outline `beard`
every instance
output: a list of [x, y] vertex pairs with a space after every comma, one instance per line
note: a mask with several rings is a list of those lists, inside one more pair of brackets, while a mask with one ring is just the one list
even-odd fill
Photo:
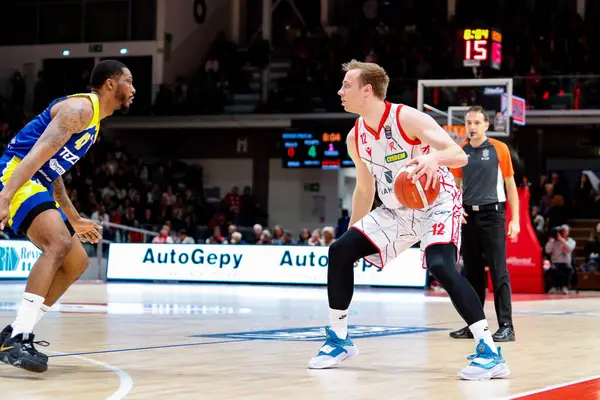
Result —
[[129, 112], [130, 107], [127, 103], [128, 99], [128, 97], [124, 92], [118, 91], [116, 94], [116, 96], [120, 106], [119, 109], [121, 113], [126, 114]]

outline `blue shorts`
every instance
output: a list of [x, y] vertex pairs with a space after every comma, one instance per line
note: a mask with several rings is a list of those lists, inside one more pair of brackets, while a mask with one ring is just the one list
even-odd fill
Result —
[[[10, 204], [8, 225], [15, 233], [20, 232], [25, 235], [28, 229], [35, 218], [44, 211], [51, 209], [55, 209], [59, 211], [72, 236], [75, 232], [66, 216], [52, 195], [54, 191], [52, 186], [49, 188], [45, 186], [35, 177], [25, 183], [15, 194], [12, 199]], [[0, 158], [0, 190], [4, 189], [4, 184], [9, 180], [16, 167], [21, 160], [16, 157], [10, 157], [4, 156]]]

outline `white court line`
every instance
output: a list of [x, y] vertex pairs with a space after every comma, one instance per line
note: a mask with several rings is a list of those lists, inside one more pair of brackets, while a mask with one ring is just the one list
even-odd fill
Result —
[[125, 397], [131, 390], [133, 386], [133, 381], [130, 375], [123, 370], [109, 364], [89, 358], [84, 357], [77, 355], [70, 355], [67, 353], [65, 353], [49, 350], [46, 351], [51, 352], [57, 354], [75, 358], [95, 364], [113, 372], [118, 376], [120, 380], [119, 387], [111, 396], [106, 399], [113, 400], [119, 400]]
[[541, 393], [561, 388], [574, 385], [585, 382], [597, 379], [600, 379], [600, 375], [592, 376], [573, 381], [554, 385], [549, 386], [539, 389], [529, 391], [520, 393], [499, 400], [510, 400], [517, 399], [523, 397]]

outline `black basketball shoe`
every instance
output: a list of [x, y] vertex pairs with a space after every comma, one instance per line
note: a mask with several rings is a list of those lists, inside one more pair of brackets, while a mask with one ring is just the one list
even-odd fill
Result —
[[7, 338], [1, 346], [0, 344], [0, 358], [6, 363], [25, 370], [39, 373], [44, 372], [48, 369], [47, 360], [39, 356], [39, 354], [33, 344], [34, 334], [20, 333], [14, 337]]
[[494, 342], [504, 342], [515, 341], [515, 333], [513, 327], [509, 325], [502, 325], [504, 326], [500, 326], [498, 330], [492, 335]]
[[470, 327], [465, 327], [463, 328], [455, 331], [449, 332], [449, 336], [456, 339], [472, 339], [474, 338], [472, 333], [469, 328]]
[[[3, 344], [6, 339], [10, 338], [11, 335], [13, 331], [13, 329], [11, 325], [7, 325], [0, 333], [0, 345]], [[46, 347], [50, 344], [49, 343], [45, 341], [38, 341], [33, 343], [41, 346]], [[39, 357], [47, 361], [49, 357], [45, 354], [40, 352], [36, 350]], [[4, 361], [3, 360], [0, 356], [0, 361]]]

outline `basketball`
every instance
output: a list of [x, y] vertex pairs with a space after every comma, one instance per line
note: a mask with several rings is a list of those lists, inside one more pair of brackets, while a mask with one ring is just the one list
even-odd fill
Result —
[[427, 175], [422, 175], [417, 182], [413, 184], [411, 179], [408, 178], [408, 175], [415, 167], [411, 165], [402, 167], [396, 176], [393, 183], [394, 193], [399, 202], [406, 207], [412, 209], [422, 209], [426, 208], [436, 200], [439, 194], [440, 190], [439, 180], [426, 191], [424, 189], [427, 179]]

